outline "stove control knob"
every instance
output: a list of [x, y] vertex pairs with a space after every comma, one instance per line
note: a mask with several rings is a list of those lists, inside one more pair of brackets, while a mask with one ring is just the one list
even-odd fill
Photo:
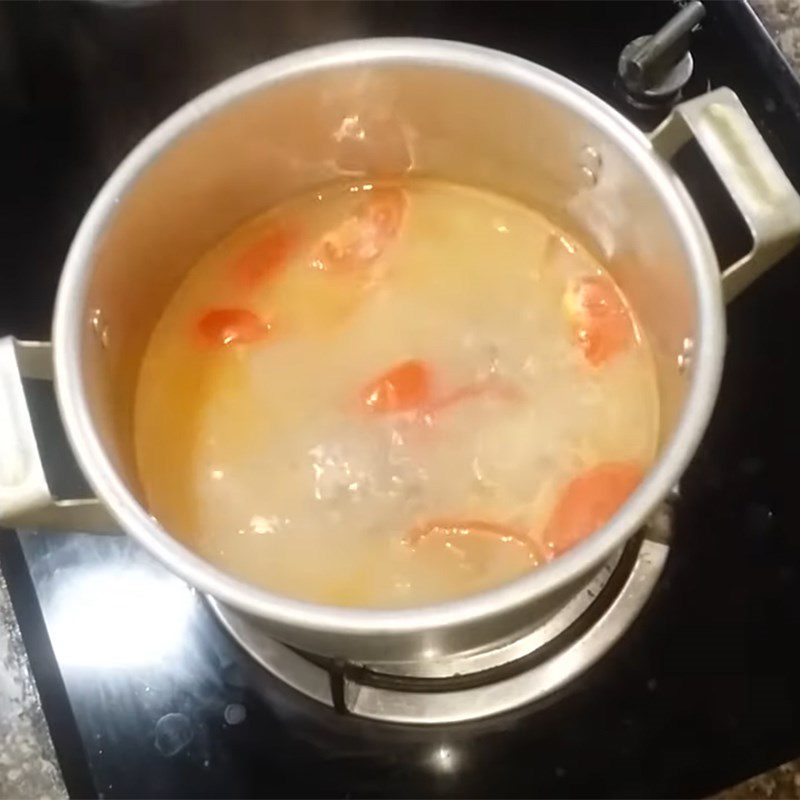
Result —
[[689, 51], [690, 35], [705, 16], [705, 8], [701, 2], [693, 0], [687, 4], [655, 34], [638, 37], [626, 45], [618, 59], [618, 75], [625, 90], [634, 103], [648, 106], [671, 102], [675, 100], [692, 75], [693, 59]]

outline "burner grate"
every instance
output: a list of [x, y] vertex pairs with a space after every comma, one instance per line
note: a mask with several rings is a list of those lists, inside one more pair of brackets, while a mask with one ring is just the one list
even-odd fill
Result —
[[352, 664], [298, 651], [271, 639], [252, 618], [247, 618], [209, 598], [209, 604], [224, 627], [250, 656], [277, 678], [307, 696], [346, 714], [375, 720], [408, 724], [448, 724], [491, 716], [543, 699], [594, 664], [621, 636], [643, 607], [664, 567], [670, 546], [651, 530], [636, 538], [600, 569], [587, 585], [547, 622], [514, 641], [489, 650], [405, 664]]

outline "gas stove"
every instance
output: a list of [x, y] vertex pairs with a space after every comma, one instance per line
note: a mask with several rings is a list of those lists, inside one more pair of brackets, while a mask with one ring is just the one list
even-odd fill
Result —
[[[794, 636], [800, 612], [800, 541], [795, 534], [794, 448], [800, 429], [791, 391], [794, 322], [800, 297], [800, 253], [794, 253], [758, 281], [728, 311], [729, 341], [723, 385], [711, 426], [671, 505], [544, 626], [497, 650], [407, 666], [346, 664], [291, 650], [186, 586], [126, 537], [21, 532], [0, 534], [0, 557], [70, 796], [108, 797], [377, 796], [705, 796], [800, 753], [800, 688], [794, 669]], [[662, 96], [633, 91], [618, 58], [629, 43], [662, 27], [678, 10], [673, 2], [538, 3], [78, 3], [0, 5], [0, 111], [6, 161], [2, 188], [7, 287], [0, 297], [1, 333], [46, 340], [56, 282], [70, 238], [96, 190], [133, 144], [177, 106], [216, 82], [259, 61], [312, 44], [364, 35], [409, 35], [459, 39], [515, 53], [571, 77], [648, 130], [664, 118], [676, 96], [672, 82]], [[738, 94], [794, 184], [799, 187], [800, 86], [747, 5], [735, 1], [706, 3], [706, 17], [691, 37], [692, 65], [679, 82], [683, 99], [726, 85]], [[727, 201], [697, 153], [687, 152], [676, 163], [700, 204], [722, 263], [728, 264], [748, 245]], [[44, 448], [62, 448], [52, 397], [43, 392], [35, 407], [51, 433]]]

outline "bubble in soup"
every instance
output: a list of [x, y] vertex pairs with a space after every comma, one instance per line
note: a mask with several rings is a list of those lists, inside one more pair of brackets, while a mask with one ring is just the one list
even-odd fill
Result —
[[659, 404], [652, 356], [633, 312], [613, 279], [588, 252], [541, 214], [491, 192], [415, 178], [401, 184], [335, 184], [289, 201], [242, 225], [191, 268], [152, 332], [139, 375], [135, 412], [135, 442], [139, 473], [151, 512], [189, 547], [220, 568], [266, 589], [310, 601], [347, 606], [403, 607], [444, 601], [500, 585], [551, 560], [602, 526], [633, 491], [655, 456]]

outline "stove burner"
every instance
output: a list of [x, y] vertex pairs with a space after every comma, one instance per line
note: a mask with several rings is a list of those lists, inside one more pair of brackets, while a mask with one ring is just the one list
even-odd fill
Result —
[[410, 724], [443, 724], [472, 720], [504, 712], [541, 699], [567, 683], [592, 665], [617, 641], [643, 607], [663, 569], [669, 549], [656, 523], [607, 562], [581, 591], [544, 624], [512, 642], [486, 651], [404, 664], [350, 664], [298, 651], [269, 638], [254, 622], [208, 597], [209, 604], [223, 625], [244, 650], [273, 675], [300, 692], [343, 713], [376, 720]]

